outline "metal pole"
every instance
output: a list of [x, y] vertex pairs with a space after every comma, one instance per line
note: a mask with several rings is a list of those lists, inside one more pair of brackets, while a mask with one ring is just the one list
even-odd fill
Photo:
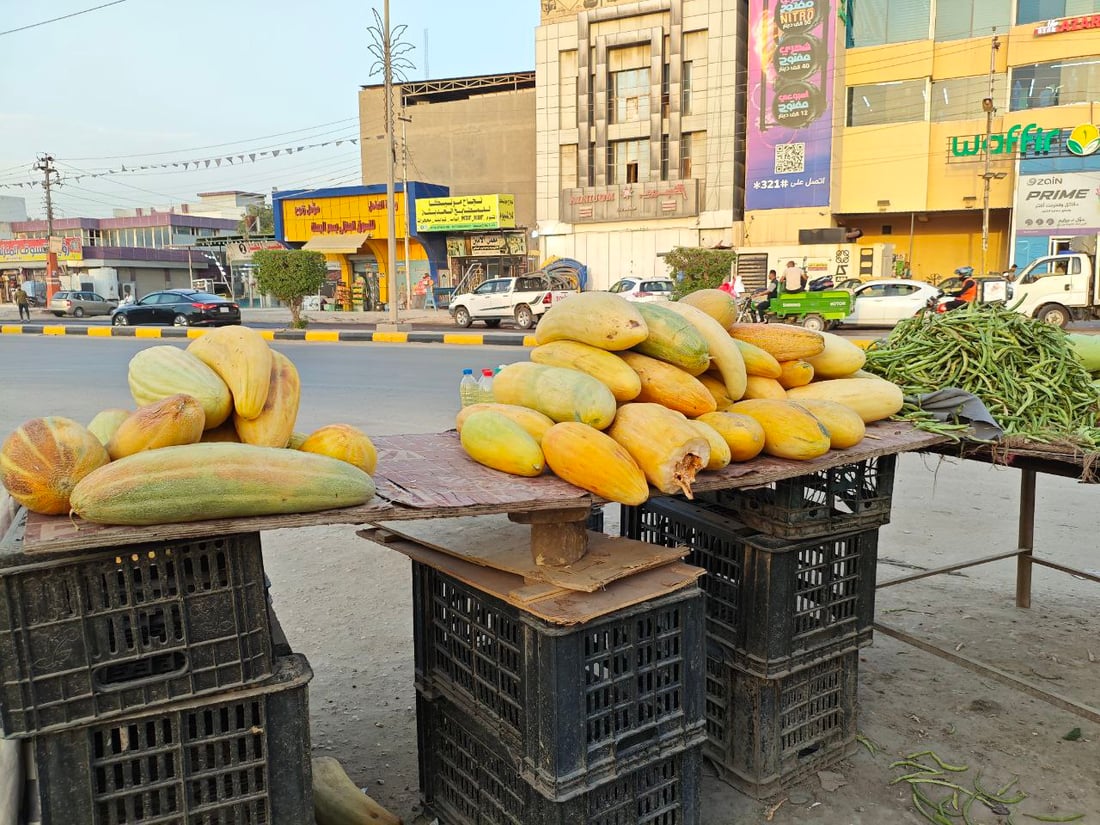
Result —
[[996, 53], [999, 46], [998, 38], [994, 35], [991, 46], [988, 95], [983, 102], [983, 108], [986, 113], [986, 134], [984, 148], [983, 200], [982, 247], [980, 276], [985, 276], [987, 272], [987, 261], [989, 230], [991, 177], [990, 166], [990, 142], [992, 131], [992, 121], [995, 108], [993, 103], [994, 87], [994, 78], [996, 66]]
[[392, 89], [392, 41], [390, 23], [390, 7], [389, 0], [384, 0], [383, 27], [383, 55], [385, 110], [385, 131], [388, 157], [387, 169], [387, 288], [391, 322], [396, 326], [399, 322], [397, 299], [398, 288], [395, 261], [396, 257], [395, 184], [395, 152]]
[[[411, 119], [403, 114], [399, 117], [402, 123], [402, 177], [405, 220], [404, 235], [404, 255], [407, 298], [407, 308], [412, 306], [412, 288], [409, 243], [409, 236], [411, 229], [410, 204], [408, 189], [407, 162], [408, 156], [407, 149], [406, 124]], [[425, 307], [428, 302], [425, 298]], [[402, 113], [404, 110], [404, 105], [402, 105]]]

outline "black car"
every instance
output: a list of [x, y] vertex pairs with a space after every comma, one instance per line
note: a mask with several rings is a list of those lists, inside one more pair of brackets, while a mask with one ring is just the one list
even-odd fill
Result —
[[220, 296], [192, 289], [172, 289], [148, 294], [135, 303], [120, 306], [111, 313], [112, 325], [117, 326], [148, 324], [159, 324], [181, 326], [216, 326], [240, 324], [241, 320], [239, 305]]

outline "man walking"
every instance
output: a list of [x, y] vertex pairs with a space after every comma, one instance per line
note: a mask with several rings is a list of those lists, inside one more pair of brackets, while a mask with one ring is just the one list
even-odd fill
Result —
[[21, 284], [14, 294], [14, 299], [18, 309], [20, 320], [25, 320], [30, 321], [29, 302], [28, 296]]

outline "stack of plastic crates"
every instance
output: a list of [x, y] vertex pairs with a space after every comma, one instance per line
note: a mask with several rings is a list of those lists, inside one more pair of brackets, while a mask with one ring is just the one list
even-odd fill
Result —
[[[888, 520], [893, 457], [832, 469], [775, 484], [770, 490], [734, 491], [708, 495], [709, 502], [657, 497], [639, 507], [623, 507], [620, 532], [628, 537], [667, 546], [689, 546], [688, 563], [705, 568], [707, 648], [706, 677], [707, 757], [725, 779], [752, 796], [761, 797], [845, 757], [856, 739], [858, 650], [872, 641], [879, 526]], [[845, 521], [839, 501], [852, 503]]]
[[429, 566], [413, 562], [414, 625], [420, 778], [423, 801], [445, 825], [697, 825], [702, 743], [705, 739], [703, 602], [701, 592], [694, 585], [571, 627], [556, 626]]
[[169, 824], [313, 822], [307, 686], [312, 674], [303, 656], [275, 656], [259, 536], [251, 534], [121, 547], [39, 560], [20, 554], [12, 543], [0, 551], [0, 719], [5, 737], [24, 739], [29, 768], [24, 821], [47, 825], [119, 825], [144, 821]]

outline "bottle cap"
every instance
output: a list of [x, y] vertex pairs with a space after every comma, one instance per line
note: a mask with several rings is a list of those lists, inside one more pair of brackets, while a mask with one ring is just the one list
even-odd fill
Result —
[[492, 377], [493, 373], [492, 369], [488, 368], [483, 368], [482, 373], [484, 376], [488, 376]]
[[473, 373], [473, 369], [471, 368], [466, 368], [462, 371], [464, 375], [472, 375]]

